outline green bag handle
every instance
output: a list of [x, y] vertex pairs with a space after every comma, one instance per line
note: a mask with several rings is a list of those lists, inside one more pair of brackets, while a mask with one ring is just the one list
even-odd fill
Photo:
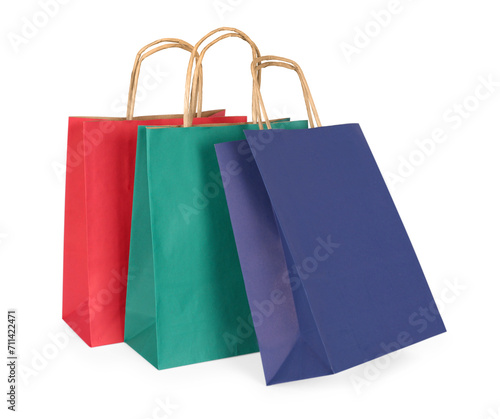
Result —
[[[235, 28], [227, 27], [222, 27], [211, 31], [207, 34], [196, 43], [192, 51], [187, 71], [185, 88], [184, 109], [184, 127], [188, 127], [192, 126], [192, 122], [195, 114], [195, 107], [198, 111], [198, 117], [201, 117], [201, 85], [200, 80], [202, 69], [202, 61], [205, 54], [209, 48], [221, 40], [232, 37], [240, 38], [245, 41], [251, 46], [252, 50], [253, 59], [260, 57], [260, 51], [254, 42], [243, 32]], [[194, 61], [198, 54], [198, 49], [203, 42], [216, 33], [223, 31], [231, 31], [229, 33], [222, 35], [217, 38], [204, 47], [200, 54], [193, 72]], [[257, 114], [257, 100], [255, 96], [255, 92], [253, 89], [252, 94], [252, 120], [256, 120]], [[260, 71], [258, 69], [257, 80], [260, 86]]]

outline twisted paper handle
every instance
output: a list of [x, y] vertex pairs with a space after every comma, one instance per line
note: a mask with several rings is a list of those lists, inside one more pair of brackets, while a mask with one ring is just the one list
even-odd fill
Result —
[[[201, 87], [200, 75], [202, 71], [201, 63], [208, 49], [221, 40], [231, 37], [236, 37], [244, 40], [251, 46], [253, 59], [260, 57], [260, 51], [254, 42], [244, 33], [238, 29], [227, 27], [221, 27], [210, 32], [198, 41], [194, 46], [188, 66], [186, 78], [184, 106], [184, 127], [191, 127], [196, 108], [198, 111], [198, 116], [200, 116], [201, 108], [201, 102], [202, 98], [200, 93]], [[220, 36], [204, 47], [200, 54], [193, 72], [194, 61], [198, 53], [198, 49], [203, 42], [216, 33], [222, 31], [228, 31], [232, 32]], [[252, 119], [255, 120], [257, 103], [254, 89], [252, 92]], [[258, 83], [260, 83], [260, 69], [256, 77]]]
[[251, 70], [254, 83], [254, 96], [256, 97], [257, 105], [257, 121], [260, 129], [263, 129], [263, 121], [265, 122], [268, 129], [271, 129], [271, 125], [265, 107], [260, 89], [260, 85], [259, 72], [264, 68], [271, 66], [281, 67], [293, 70], [298, 74], [302, 88], [310, 125], [311, 129], [315, 127], [314, 120], [319, 128], [321, 124], [309, 87], [302, 70], [298, 64], [294, 61], [283, 57], [269, 55], [255, 58], [254, 59], [251, 64]]
[[[193, 49], [193, 46], [185, 41], [175, 38], [162, 38], [151, 43], [145, 46], [137, 53], [131, 76], [128, 98], [126, 119], [129, 120], [133, 119], [138, 82], [141, 65], [143, 60], [153, 54], [159, 51], [171, 48], [179, 48], [192, 53]], [[201, 112], [202, 78], [202, 70], [200, 64], [200, 70], [198, 74], [200, 88], [198, 92], [199, 98], [198, 102], [200, 107], [198, 112]], [[162, 43], [164, 44], [145, 53], [145, 51], [152, 47]], [[195, 58], [198, 62], [199, 55], [195, 53]]]

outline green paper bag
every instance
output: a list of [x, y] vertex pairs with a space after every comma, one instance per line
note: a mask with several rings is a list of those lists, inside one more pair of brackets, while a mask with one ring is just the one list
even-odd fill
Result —
[[[230, 182], [232, 176], [239, 176], [238, 167], [230, 164], [221, 175], [214, 147], [215, 143], [242, 140], [246, 129], [259, 129], [257, 124], [157, 128], [139, 127], [137, 147], [125, 323], [125, 342], [157, 368], [162, 369], [255, 352], [258, 348], [233, 235], [222, 182]], [[307, 129], [307, 121], [281, 121], [273, 124], [273, 128], [290, 129]], [[261, 131], [263, 146], [272, 139], [271, 131]], [[249, 150], [240, 150], [251, 158], [252, 154]]]

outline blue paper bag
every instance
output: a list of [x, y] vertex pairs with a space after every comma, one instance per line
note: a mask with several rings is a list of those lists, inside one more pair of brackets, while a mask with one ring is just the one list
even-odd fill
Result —
[[[396, 208], [358, 123], [296, 130], [245, 131], [246, 140], [215, 145], [221, 173], [231, 166], [233, 176], [226, 176], [225, 192], [246, 289], [262, 359], [267, 384], [272, 384], [336, 373], [444, 332], [445, 328], [422, 270]], [[317, 115], [305, 80], [301, 79], [309, 110]]]

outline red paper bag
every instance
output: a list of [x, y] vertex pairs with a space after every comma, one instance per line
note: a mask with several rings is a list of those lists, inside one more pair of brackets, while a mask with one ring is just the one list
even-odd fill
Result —
[[[115, 343], [123, 341], [127, 275], [137, 133], [137, 126], [142, 125], [183, 125], [183, 115], [172, 115], [131, 118], [140, 64], [147, 56], [162, 49], [177, 47], [191, 51], [193, 46], [179, 40], [163, 39], [148, 45], [141, 50], [137, 56], [131, 80], [127, 118], [69, 117], [66, 180], [63, 286], [63, 318], [74, 331], [91, 347]], [[201, 117], [194, 119], [193, 124], [222, 123], [240, 123], [248, 121], [246, 117], [225, 117], [225, 110], [201, 112]], [[173, 42], [143, 54], [146, 49], [161, 42]]]

